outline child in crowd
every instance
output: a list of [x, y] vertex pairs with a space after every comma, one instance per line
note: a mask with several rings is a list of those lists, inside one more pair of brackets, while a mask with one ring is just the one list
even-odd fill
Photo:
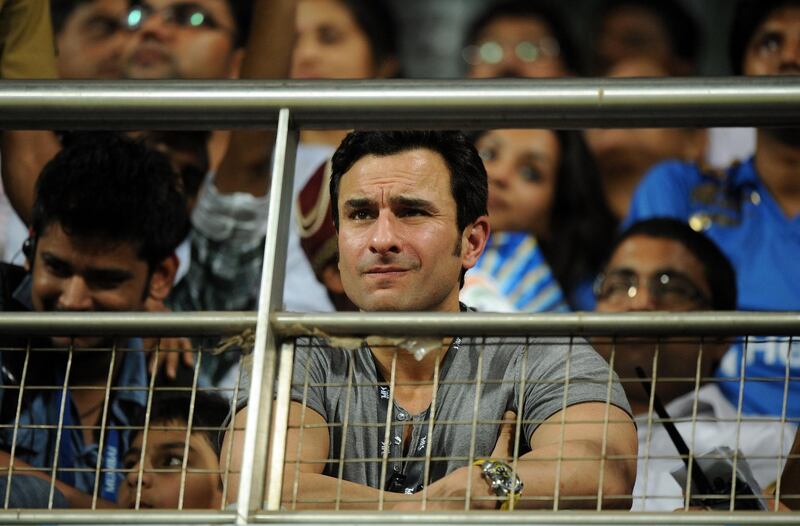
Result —
[[[179, 507], [182, 477], [182, 470], [186, 469], [182, 509], [220, 509], [222, 499], [222, 479], [219, 466], [220, 446], [220, 435], [224, 430], [224, 423], [230, 411], [229, 403], [217, 395], [199, 391], [195, 395], [193, 406], [190, 392], [173, 392], [156, 394], [152, 401], [149, 422], [143, 413], [134, 425], [142, 429], [133, 438], [130, 447], [123, 457], [123, 466], [126, 472], [125, 483], [121, 485], [117, 501], [120, 507], [135, 509], [160, 508], [175, 509]], [[190, 410], [192, 415], [188, 452], [185, 446]], [[141, 496], [137, 506], [137, 491], [141, 473]], [[141, 450], [146, 437], [144, 455]]]

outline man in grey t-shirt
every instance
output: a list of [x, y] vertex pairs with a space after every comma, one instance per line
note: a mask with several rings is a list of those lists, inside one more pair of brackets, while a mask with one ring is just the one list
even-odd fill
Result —
[[[636, 433], [622, 389], [606, 364], [585, 342], [556, 339], [445, 338], [428, 345], [428, 353], [415, 355], [393, 339], [375, 339], [356, 350], [332, 348], [319, 339], [299, 340], [295, 360], [284, 488], [284, 505], [300, 508], [376, 509], [382, 497], [384, 509], [419, 510], [425, 497], [426, 509], [463, 509], [467, 500], [472, 509], [552, 507], [557, 495], [560, 507], [595, 507], [598, 495], [603, 495], [603, 507], [627, 506], [635, 477]], [[340, 279], [348, 296], [362, 311], [420, 311], [459, 312], [458, 295], [465, 271], [475, 265], [488, 239], [487, 178], [479, 155], [461, 133], [451, 132], [353, 132], [343, 142], [332, 159], [331, 198], [334, 224], [338, 231]], [[238, 468], [240, 447], [234, 447], [233, 469]], [[238, 488], [234, 480], [228, 490], [233, 500]], [[244, 427], [244, 410], [235, 418]]]

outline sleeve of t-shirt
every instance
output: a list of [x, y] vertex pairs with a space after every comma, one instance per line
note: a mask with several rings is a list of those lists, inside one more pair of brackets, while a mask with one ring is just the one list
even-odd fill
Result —
[[[526, 381], [522, 412], [525, 430], [525, 437], [529, 440], [540, 423], [567, 407], [584, 402], [608, 402], [632, 414], [627, 399], [615, 373], [610, 373], [608, 363], [583, 339], [545, 338], [536, 338], [529, 344], [525, 361], [526, 371]], [[611, 389], [609, 394], [609, 380], [611, 384]]]
[[296, 402], [303, 403], [323, 417], [326, 421], [330, 420], [326, 406], [326, 383], [327, 373], [330, 369], [330, 351], [317, 339], [300, 338], [296, 341], [291, 392], [291, 400]]
[[690, 214], [689, 210], [691, 189], [700, 177], [699, 170], [695, 165], [676, 161], [667, 161], [653, 167], [645, 176], [633, 196], [628, 216], [624, 222], [623, 228], [627, 228], [636, 222], [656, 217], [669, 217], [677, 219], [687, 219]]

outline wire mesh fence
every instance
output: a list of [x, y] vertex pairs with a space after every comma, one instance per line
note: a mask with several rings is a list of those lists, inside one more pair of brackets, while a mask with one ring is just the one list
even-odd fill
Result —
[[[649, 326], [610, 328], [619, 317], [605, 317], [608, 328], [591, 323], [604, 318], [554, 317], [572, 323], [573, 329], [549, 328], [562, 334], [496, 336], [503, 327], [490, 315], [459, 337], [426, 337], [426, 323], [408, 329], [406, 337], [342, 337], [351, 319], [325, 337], [296, 336], [332, 322], [304, 317], [272, 320], [282, 342], [273, 380], [273, 422], [268, 473], [250, 473], [230, 460], [240, 453], [236, 441], [222, 439], [239, 425], [227, 415], [243, 407], [250, 391], [250, 361], [239, 351], [252, 345], [252, 336], [229, 338], [230, 332], [218, 331], [224, 344], [195, 343], [189, 352], [170, 347], [172, 340], [130, 338], [131, 328], [123, 330], [124, 337], [109, 337], [114, 327], [103, 326], [102, 337], [90, 338], [91, 319], [69, 337], [56, 337], [52, 314], [40, 316], [41, 334], [2, 344], [2, 419], [0, 433], [6, 454], [0, 484], [12, 489], [4, 493], [3, 509], [10, 512], [18, 479], [38, 478], [48, 512], [42, 520], [103, 522], [121, 512], [104, 509], [112, 503], [135, 512], [143, 524], [158, 510], [160, 522], [181, 522], [180, 510], [201, 510], [208, 523], [234, 522], [230, 479], [249, 475], [266, 479], [261, 511], [247, 518], [252, 521], [344, 520], [349, 510], [363, 510], [362, 521], [388, 511], [468, 513], [469, 521], [494, 521], [480, 512], [503, 505], [514, 510], [549, 510], [557, 518], [577, 517], [571, 508], [595, 510], [579, 520], [600, 523], [626, 509], [647, 512], [698, 511], [674, 515], [675, 523], [696, 520], [746, 524], [757, 510], [764, 521], [788, 521], [794, 513], [773, 513], [800, 496], [797, 487], [781, 485], [781, 474], [792, 450], [798, 420], [789, 412], [791, 386], [800, 380], [790, 358], [798, 345], [794, 336], [759, 337], [735, 333], [770, 331], [756, 315], [749, 322], [760, 330], [737, 323], [706, 323], [708, 336], [690, 322], [703, 316], [683, 315], [685, 324], [676, 326], [674, 316], [650, 315]], [[743, 348], [743, 362], [755, 344], [776, 346], [788, 358], [781, 377], [718, 377], [713, 371], [732, 346]], [[487, 458], [502, 461], [525, 482], [518, 500], [493, 493], [480, 467], [471, 467]], [[782, 403], [772, 414], [753, 416], [742, 409], [743, 393], [754, 384], [768, 384], [782, 391]], [[148, 373], [149, 363], [170, 354], [185, 361], [176, 380]], [[56, 510], [60, 497], [84, 504], [88, 512]], [[280, 480], [279, 506], [269, 512], [267, 491]], [[529, 316], [513, 316], [521, 331], [537, 332]], [[65, 485], [84, 488], [82, 502], [65, 489]], [[176, 324], [169, 335], [198, 336]], [[771, 327], [777, 334], [788, 333], [786, 320]], [[736, 388], [733, 400], [723, 392], [730, 385]], [[207, 324], [201, 334], [207, 339], [212, 331]], [[441, 326], [439, 332], [458, 332]]]

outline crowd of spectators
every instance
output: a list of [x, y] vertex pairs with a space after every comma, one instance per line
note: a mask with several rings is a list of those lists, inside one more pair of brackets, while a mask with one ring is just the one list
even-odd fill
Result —
[[[488, 182], [488, 234], [483, 251], [461, 279], [460, 299], [466, 307], [489, 312], [800, 310], [800, 271], [791, 254], [800, 253], [800, 140], [796, 129], [688, 129], [582, 130], [500, 129], [465, 136], [480, 157]], [[0, 305], [4, 311], [187, 311], [256, 309], [261, 278], [274, 132], [261, 130], [202, 132], [81, 133], [69, 131], [5, 131], [2, 135], [2, 194], [0, 198]], [[134, 81], [142, 79], [366, 79], [403, 77], [398, 31], [389, 6], [377, 0], [0, 0], [0, 79], [105, 79]], [[192, 342], [178, 338], [161, 344], [187, 353], [169, 353], [165, 363], [147, 363], [150, 342], [132, 338], [122, 360], [108, 353], [87, 361], [43, 354], [31, 364], [10, 352], [0, 353], [0, 415], [3, 424], [16, 421], [33, 426], [25, 432], [0, 431], [0, 464], [8, 461], [14, 444], [16, 465], [50, 468], [56, 456], [61, 469], [51, 496], [48, 471], [0, 482], [20, 505], [90, 506], [95, 492], [102, 506], [176, 507], [175, 479], [162, 474], [147, 477], [142, 469], [198, 466], [203, 473], [185, 479], [187, 507], [224, 506], [218, 478], [221, 435], [207, 430], [224, 425], [229, 403], [214, 396], [158, 398], [162, 410], [149, 416], [151, 431], [151, 449], [142, 452], [142, 433], [110, 431], [100, 452], [97, 432], [73, 430], [58, 440], [52, 430], [35, 428], [63, 419], [88, 428], [99, 424], [106, 380], [119, 389], [108, 403], [112, 426], [143, 425], [147, 376], [162, 367], [157, 384], [186, 385], [192, 378]], [[466, 28], [462, 56], [468, 78], [656, 77], [696, 75], [703, 36], [699, 22], [676, 0], [606, 0], [597, 2], [589, 34], [578, 45], [561, 11], [531, 0], [502, 0], [492, 3]], [[665, 342], [661, 355], [635, 344], [617, 347], [614, 367], [621, 378], [635, 378], [635, 366], [666, 369], [668, 377], [693, 377], [696, 365], [708, 382], [695, 394], [691, 386], [660, 384], [656, 390], [676, 416], [685, 416], [698, 395], [711, 419], [694, 448], [732, 446], [716, 438], [731, 433], [713, 420], [737, 415], [800, 418], [800, 383], [763, 382], [731, 380], [796, 376], [800, 364], [789, 361], [798, 344], [790, 339], [767, 337], [707, 344], [701, 367], [696, 343]], [[349, 130], [302, 130], [296, 161], [284, 297], [286, 311], [385, 310], [347, 292], [352, 268], [342, 269], [337, 241], [339, 204], [331, 194], [332, 158]], [[793, 0], [739, 0], [728, 38], [732, 75], [797, 75], [800, 71], [800, 3]], [[639, 473], [633, 506], [651, 510], [682, 506], [681, 489], [667, 474], [676, 466], [656, 464], [649, 476]], [[755, 425], [742, 429], [744, 456], [776, 456], [787, 453], [795, 427]], [[239, 377], [238, 357], [233, 352], [202, 360], [201, 385], [228, 387]], [[660, 428], [645, 440], [639, 425], [640, 455], [659, 457], [669, 446]], [[41, 346], [94, 348], [114, 346], [109, 339], [54, 339]], [[17, 391], [27, 370], [32, 385], [69, 385], [65, 391], [27, 390], [17, 415]], [[634, 418], [647, 411], [646, 399], [625, 385]], [[99, 478], [79, 468], [123, 466], [130, 472], [125, 480], [112, 470]], [[177, 447], [195, 423], [189, 456]], [[757, 483], [767, 486], [775, 479], [755, 465]], [[646, 494], [667, 495], [654, 503]], [[460, 162], [446, 158], [452, 172]]]

